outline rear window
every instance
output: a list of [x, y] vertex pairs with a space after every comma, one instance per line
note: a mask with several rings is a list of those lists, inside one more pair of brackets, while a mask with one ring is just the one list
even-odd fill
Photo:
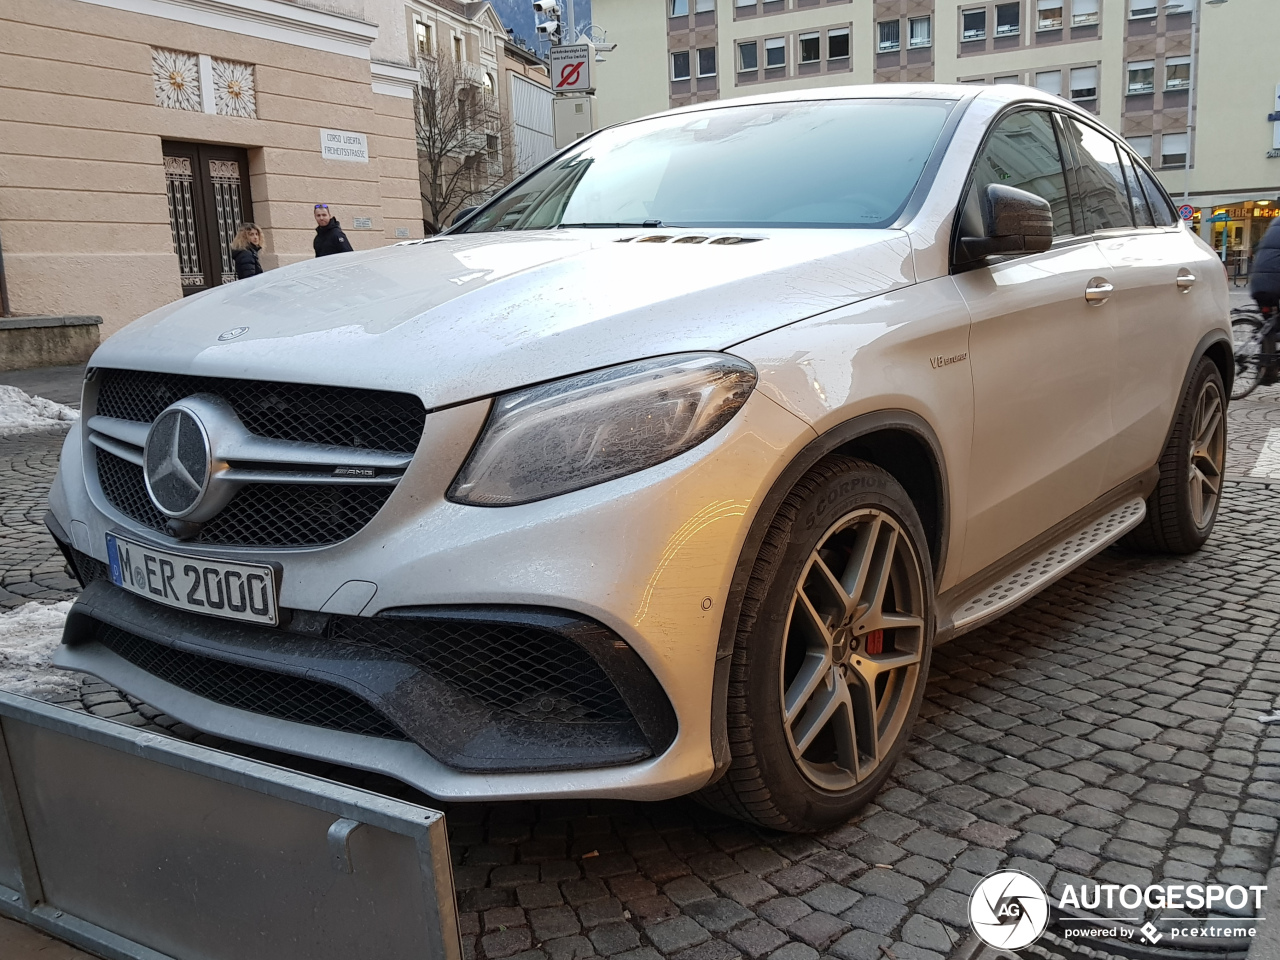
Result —
[[891, 225], [905, 207], [938, 141], [955, 101], [886, 99], [821, 101], [735, 106], [643, 120], [601, 132], [539, 170], [494, 202], [460, 230], [464, 233], [568, 227], [656, 226], [711, 228], [772, 227], [876, 228]]

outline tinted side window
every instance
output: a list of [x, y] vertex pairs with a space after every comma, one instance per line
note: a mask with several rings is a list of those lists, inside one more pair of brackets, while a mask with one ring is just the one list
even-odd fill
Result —
[[1052, 209], [1055, 236], [1067, 236], [1073, 233], [1070, 205], [1058, 142], [1049, 115], [1040, 111], [1025, 111], [1012, 114], [1003, 119], [991, 135], [976, 164], [973, 182], [962, 216], [965, 236], [981, 236], [983, 231], [979, 200], [989, 184], [1001, 184], [1030, 192], [1048, 201]]
[[1132, 161], [1128, 155], [1121, 151], [1120, 155], [1124, 171], [1126, 184], [1128, 189], [1135, 225], [1139, 227], [1149, 227], [1154, 225], [1151, 210], [1137, 179]]
[[1155, 224], [1159, 226], [1171, 226], [1177, 224], [1180, 218], [1167, 196], [1144, 165], [1135, 164], [1138, 177], [1141, 182], [1151, 210]]
[[1088, 232], [1121, 228], [1131, 228], [1133, 224], [1123, 172], [1116, 146], [1107, 136], [1066, 116], [1064, 123], [1068, 136], [1074, 142], [1079, 200]]

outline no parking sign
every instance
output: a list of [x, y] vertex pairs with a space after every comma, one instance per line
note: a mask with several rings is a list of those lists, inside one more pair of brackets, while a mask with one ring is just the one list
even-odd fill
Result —
[[1195, 208], [1190, 205], [1183, 205], [1179, 207], [1179, 214], [1182, 220], [1186, 221], [1190, 221], [1194, 218], [1195, 212]]

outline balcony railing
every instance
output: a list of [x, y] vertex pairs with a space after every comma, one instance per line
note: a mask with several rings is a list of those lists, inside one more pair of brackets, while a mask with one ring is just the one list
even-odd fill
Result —
[[996, 36], [1003, 36], [1016, 35], [1020, 33], [1020, 24], [1005, 24], [997, 25], [996, 30]]

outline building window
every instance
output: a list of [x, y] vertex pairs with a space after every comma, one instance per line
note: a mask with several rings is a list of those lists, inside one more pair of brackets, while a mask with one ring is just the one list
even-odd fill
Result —
[[1070, 72], [1070, 92], [1072, 100], [1086, 100], [1097, 99], [1097, 88], [1098, 68], [1094, 66], [1073, 68]]
[[754, 8], [756, 5], [756, 0], [735, 0], [735, 7], [739, 8], [748, 7]]
[[1128, 79], [1127, 94], [1151, 94], [1154, 90], [1154, 83], [1155, 65], [1153, 60], [1132, 62], [1128, 63]]
[[671, 78], [673, 81], [690, 80], [690, 53], [687, 51], [680, 51], [671, 54]]
[[962, 41], [969, 41], [984, 40], [986, 36], [986, 9], [964, 11], [962, 15]]
[[1035, 79], [1035, 86], [1042, 91], [1057, 96], [1061, 96], [1062, 92], [1062, 73], [1059, 69], [1052, 71], [1046, 71], [1037, 73]]
[[785, 67], [786, 61], [785, 38], [779, 37], [767, 39], [765, 43], [765, 69]]
[[1187, 133], [1162, 134], [1161, 141], [1161, 166], [1167, 166], [1186, 167], [1188, 160], [1188, 150], [1189, 138]]
[[1099, 23], [1099, 0], [1072, 0], [1072, 26], [1081, 26]]
[[997, 76], [993, 82], [997, 85], [1003, 85], [1020, 84], [1022, 81], [1020, 76], [1016, 75], [1010, 75], [1008, 76]]
[[695, 7], [695, 13], [713, 12], [715, 8], [715, 0], [696, 0]]
[[716, 74], [716, 51], [714, 47], [702, 48], [697, 50], [697, 59], [698, 77], [714, 77]]
[[739, 68], [740, 72], [756, 71], [758, 67], [758, 54], [757, 43], [753, 41], [738, 44]]
[[1165, 61], [1165, 71], [1166, 75], [1165, 90], [1178, 90], [1189, 89], [1191, 82], [1191, 59], [1188, 55], [1181, 57], [1167, 57]]
[[1063, 0], [1037, 0], [1037, 30], [1061, 29], [1063, 25]]
[[798, 38], [800, 63], [815, 63], [821, 60], [820, 45], [820, 33], [814, 33], [801, 34]]
[[1195, 0], [1164, 0], [1163, 7], [1166, 15], [1185, 14], [1191, 13]]
[[909, 19], [909, 37], [910, 47], [914, 49], [929, 47], [931, 43], [931, 19], [929, 16]]
[[670, 0], [670, 16], [674, 17], [681, 16], [687, 16], [689, 13], [689, 5], [688, 0]]
[[828, 53], [828, 60], [847, 60], [850, 55], [850, 32], [848, 28], [830, 30], [827, 35]]
[[465, 43], [464, 38], [456, 36], [453, 39], [454, 55], [454, 59], [460, 62], [465, 60]]
[[1129, 0], [1129, 17], [1133, 19], [1155, 17], [1158, 12], [1158, 0]]
[[900, 19], [879, 22], [879, 32], [878, 52], [892, 52], [900, 49]]
[[1150, 161], [1152, 154], [1153, 137], [1149, 136], [1137, 136], [1125, 138], [1127, 142], [1137, 155], [1146, 161]]
[[996, 37], [1020, 34], [1020, 19], [1021, 3], [1009, 3], [996, 6]]
[[963, 84], [976, 84], [981, 85], [986, 84], [986, 77], [974, 78], [964, 79], [960, 81]]
[[431, 28], [429, 25], [419, 21], [414, 21], [414, 27], [416, 50], [419, 55], [428, 57], [433, 56], [433, 52], [431, 38]]

